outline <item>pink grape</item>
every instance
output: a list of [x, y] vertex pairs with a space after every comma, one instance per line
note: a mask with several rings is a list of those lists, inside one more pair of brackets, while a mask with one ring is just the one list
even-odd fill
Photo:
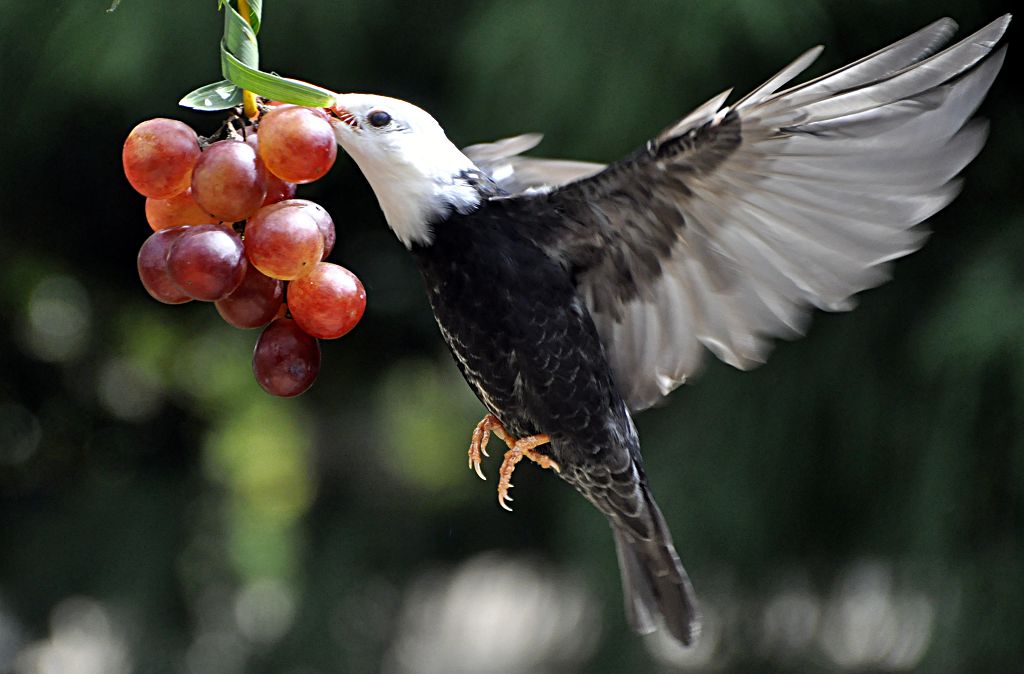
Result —
[[214, 143], [207, 147], [196, 162], [192, 177], [192, 192], [194, 198], [201, 208], [223, 221], [232, 222], [245, 219], [259, 209], [265, 197], [267, 187], [263, 167], [257, 159], [255, 150], [243, 141], [223, 140]]
[[281, 208], [279, 203], [261, 209], [247, 221], [245, 233], [245, 250], [250, 262], [265, 275], [282, 280], [292, 280], [310, 272], [323, 255], [324, 240], [316, 221], [306, 213], [306, 209], [292, 208]]
[[317, 338], [326, 339], [338, 338], [349, 332], [361, 319], [366, 307], [366, 293], [359, 279], [350, 271], [336, 264], [320, 262], [310, 273], [290, 283], [288, 290], [288, 306], [295, 320], [304, 331]]
[[165, 199], [147, 198], [145, 208], [147, 220], [154, 231], [183, 225], [214, 224], [218, 222], [217, 218], [204, 211], [195, 201], [192, 196], [191, 188], [187, 188], [184, 191]]
[[299, 184], [311, 182], [323, 176], [333, 166], [337, 153], [336, 140], [327, 117], [323, 111], [295, 106], [278, 106], [266, 113], [260, 121], [259, 130], [260, 142], [259, 153], [267, 169], [273, 174], [286, 181]]
[[[266, 195], [262, 203], [263, 206], [280, 202], [294, 197], [296, 191], [297, 185], [283, 180], [275, 175], [271, 172], [265, 170], [266, 187], [267, 185]], [[258, 134], [254, 131], [248, 131], [245, 137], [245, 142], [255, 149], [258, 156]]]
[[160, 199], [165, 199], [183, 191], [189, 186], [195, 161], [201, 155], [197, 134], [186, 124], [176, 120], [157, 118], [143, 121], [131, 131], [123, 146], [122, 157], [125, 175], [134, 189], [145, 196]]
[[276, 208], [302, 208], [303, 212], [314, 219], [324, 238], [324, 252], [321, 259], [325, 260], [333, 249], [336, 242], [336, 229], [332, 218], [322, 206], [306, 199], [288, 199], [272, 205]]

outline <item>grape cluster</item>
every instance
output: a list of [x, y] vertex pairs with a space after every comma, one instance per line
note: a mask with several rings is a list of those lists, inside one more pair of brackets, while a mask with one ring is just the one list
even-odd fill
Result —
[[137, 259], [141, 283], [154, 299], [172, 305], [196, 300], [212, 302], [223, 319], [236, 328], [264, 328], [254, 349], [253, 370], [258, 383], [271, 395], [295, 396], [310, 388], [320, 369], [320, 339], [335, 339], [349, 332], [361, 319], [367, 301], [361, 281], [346, 268], [324, 261], [336, 242], [335, 224], [326, 210], [311, 201], [294, 198], [297, 185], [321, 178], [335, 162], [337, 147], [326, 114], [316, 109], [281, 105], [264, 112], [257, 124], [231, 130], [231, 138], [203, 143], [192, 128], [180, 121], [160, 118], [147, 120], [134, 128], [125, 142], [122, 156], [126, 178], [146, 199], [146, 217], [154, 233], [143, 243]]

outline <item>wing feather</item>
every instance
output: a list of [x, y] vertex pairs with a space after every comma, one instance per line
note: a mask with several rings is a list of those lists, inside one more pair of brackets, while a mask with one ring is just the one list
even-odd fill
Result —
[[543, 190], [590, 176], [606, 167], [602, 164], [571, 160], [553, 159], [519, 156], [541, 142], [542, 134], [532, 133], [503, 139], [490, 143], [480, 143], [463, 148], [463, 153], [479, 168], [484, 171], [507, 193], [517, 193], [532, 190]]
[[[791, 105], [796, 105], [874, 81], [925, 58], [948, 41], [956, 29], [956, 23], [948, 18], [942, 18], [899, 41], [837, 70], [805, 83], [787, 93], [792, 96]], [[737, 103], [737, 109], [761, 102], [810, 66], [823, 49], [819, 46], [808, 51], [773, 78]]]
[[888, 279], [887, 262], [918, 249], [928, 234], [918, 225], [951, 201], [959, 190], [958, 174], [979, 152], [987, 136], [984, 123], [969, 121], [1002, 65], [1005, 49], [995, 49], [1010, 20], [1006, 15], [944, 51], [937, 52], [956, 26], [945, 18], [874, 54], [807, 83], [778, 91], [813, 62], [820, 49], [810, 50], [732, 107], [723, 107], [729, 92], [716, 96], [625, 159], [609, 166], [519, 157], [538, 142], [537, 136], [525, 136], [467, 149], [467, 155], [514, 190], [534, 190], [514, 198], [545, 199], [564, 216], [560, 226], [537, 233], [538, 243], [572, 270], [604, 344], [620, 390], [632, 410], [646, 408], [700, 371], [706, 349], [736, 368], [751, 368], [767, 359], [773, 337], [794, 338], [805, 332], [812, 307], [839, 312], [853, 307], [855, 294]]

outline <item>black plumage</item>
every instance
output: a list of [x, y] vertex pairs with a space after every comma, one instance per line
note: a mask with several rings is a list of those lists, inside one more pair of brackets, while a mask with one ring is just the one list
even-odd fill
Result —
[[539, 244], [563, 226], [559, 212], [551, 208], [545, 195], [527, 199], [498, 199], [467, 215], [453, 212], [435, 226], [432, 244], [412, 246], [439, 327], [464, 377], [487, 409], [498, 418], [514, 438], [547, 433], [551, 442], [536, 449], [562, 466], [560, 475], [608, 517], [613, 527], [627, 596], [635, 598], [629, 607], [632, 623], [647, 632], [654, 627], [650, 613], [656, 606], [674, 636], [689, 645], [698, 625], [696, 604], [690, 584], [674, 550], [669, 532], [648, 488], [639, 451], [639, 440], [625, 403], [617, 391], [601, 340], [577, 286], [574, 269], [547, 255]]

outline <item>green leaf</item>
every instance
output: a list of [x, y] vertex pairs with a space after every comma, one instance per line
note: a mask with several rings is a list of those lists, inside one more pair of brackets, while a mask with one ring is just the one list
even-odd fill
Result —
[[262, 4], [262, 0], [249, 0], [250, 22], [254, 33], [258, 33], [261, 25]]
[[259, 64], [258, 44], [255, 33], [238, 12], [232, 6], [227, 6], [225, 13], [225, 20], [224, 39], [223, 43], [228, 51], [243, 63], [252, 68], [258, 68]]
[[179, 105], [202, 111], [217, 111], [232, 108], [242, 103], [242, 90], [229, 80], [223, 80], [197, 88], [188, 94], [179, 101]]
[[258, 95], [268, 99], [304, 106], [317, 107], [326, 107], [333, 104], [335, 97], [334, 93], [326, 89], [300, 81], [260, 71], [247, 66], [229, 52], [222, 40], [221, 49], [222, 72], [225, 77], [239, 87], [253, 92]]
[[225, 11], [225, 23], [224, 36], [221, 42], [221, 67], [225, 80], [198, 88], [184, 97], [179, 104], [194, 109], [212, 111], [227, 109], [241, 104], [243, 88], [271, 100], [313, 107], [325, 107], [332, 104], [335, 96], [329, 90], [296, 80], [285, 78], [259, 70], [259, 56], [256, 35], [260, 26], [263, 0], [248, 0], [251, 27], [229, 0], [219, 0], [218, 8]]

